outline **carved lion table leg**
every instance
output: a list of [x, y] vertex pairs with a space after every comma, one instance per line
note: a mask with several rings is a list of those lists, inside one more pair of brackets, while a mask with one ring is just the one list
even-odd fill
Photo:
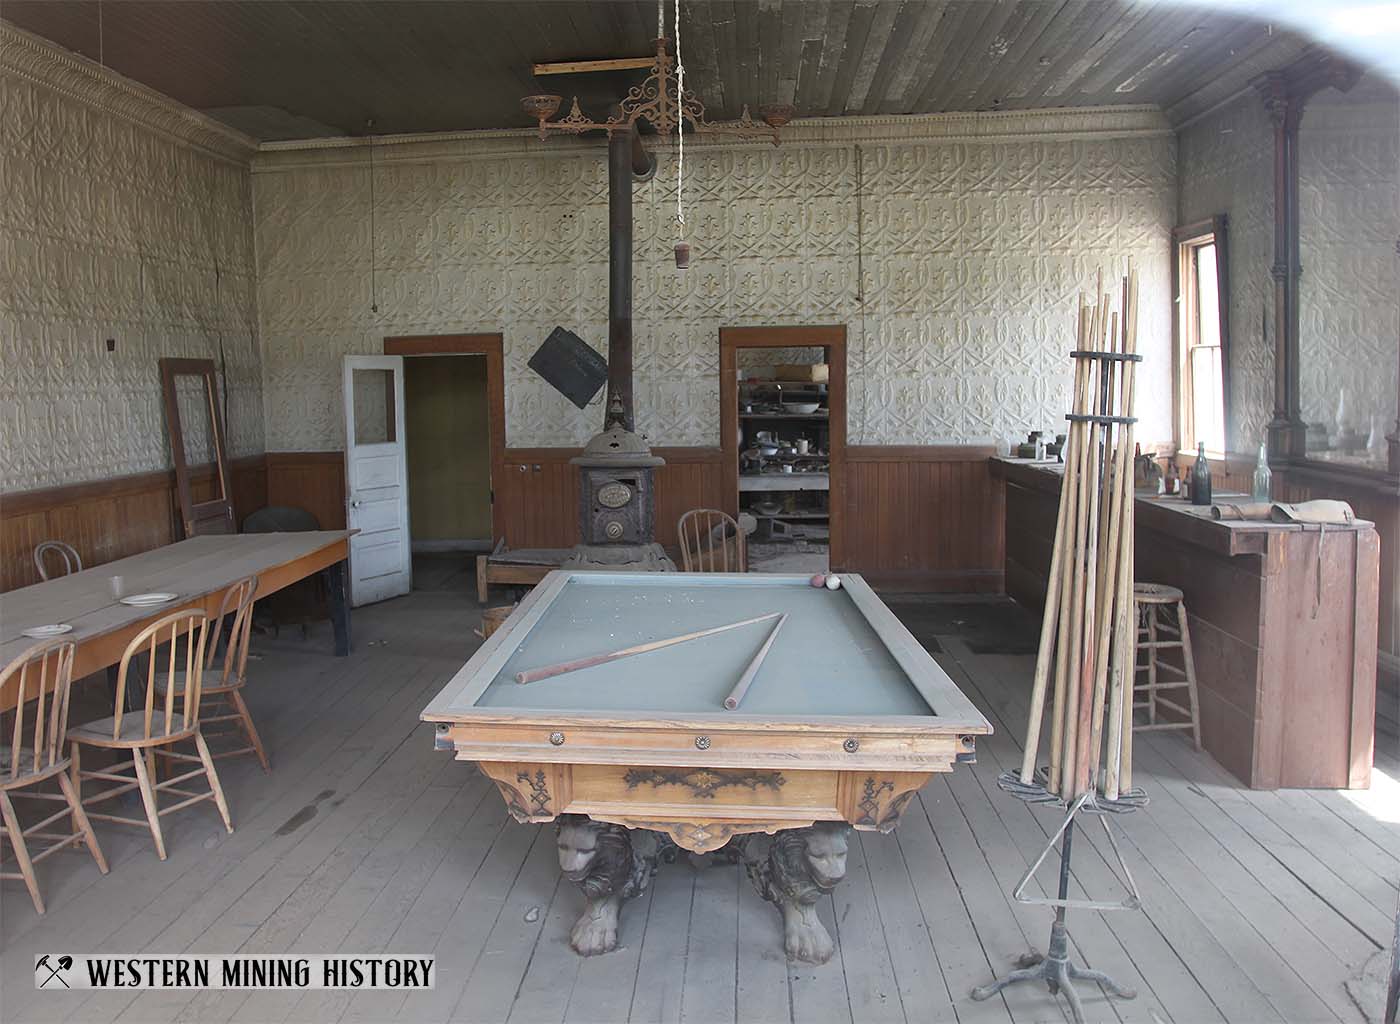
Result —
[[619, 912], [623, 902], [645, 892], [656, 869], [660, 843], [655, 833], [592, 820], [583, 815], [566, 814], [559, 816], [556, 827], [559, 860], [564, 875], [581, 888], [585, 897], [585, 909], [571, 931], [571, 946], [579, 955], [590, 956], [609, 952], [617, 948]]
[[808, 963], [825, 964], [835, 952], [834, 943], [818, 916], [816, 906], [822, 896], [828, 894], [845, 875], [850, 826], [841, 822], [820, 822], [810, 827], [780, 831], [776, 836], [758, 835], [745, 836], [741, 845], [742, 857], [749, 877], [760, 897], [778, 906], [783, 916], [785, 949], [789, 958]]

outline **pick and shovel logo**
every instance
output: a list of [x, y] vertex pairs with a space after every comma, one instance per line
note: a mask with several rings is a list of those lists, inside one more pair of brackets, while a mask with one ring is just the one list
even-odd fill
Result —
[[70, 988], [67, 976], [73, 965], [73, 956], [45, 954], [35, 958], [35, 982], [37, 988]]

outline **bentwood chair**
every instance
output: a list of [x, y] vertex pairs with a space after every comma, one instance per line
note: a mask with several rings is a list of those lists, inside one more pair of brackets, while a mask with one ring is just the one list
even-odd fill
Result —
[[[241, 691], [246, 681], [246, 667], [258, 578], [251, 576], [232, 584], [225, 592], [217, 618], [211, 620], [211, 636], [207, 644], [199, 716], [201, 730], [207, 741], [223, 735], [237, 735], [244, 744], [233, 749], [211, 746], [214, 759], [251, 754], [256, 756], [265, 772], [270, 771], [270, 763]], [[227, 638], [219, 676], [212, 677], [221, 634]], [[177, 671], [173, 681], [177, 706], [183, 702], [184, 677]], [[163, 693], [172, 682], [162, 675], [154, 680], [157, 691]], [[158, 756], [170, 756], [163, 750], [157, 750]], [[233, 723], [232, 728], [219, 723]], [[226, 619], [230, 625], [224, 630]], [[209, 727], [218, 724], [218, 730]]]
[[59, 557], [62, 561], [62, 572], [57, 574], [64, 576], [83, 570], [83, 566], [80, 556], [72, 546], [62, 541], [47, 540], [36, 546], [33, 553], [33, 559], [41, 580], [46, 581], [52, 578], [48, 565], [50, 553]]
[[[103, 875], [109, 868], [68, 774], [70, 763], [65, 755], [65, 739], [75, 644], [70, 641], [48, 640], [29, 647], [0, 672], [0, 707], [14, 694], [14, 722], [7, 738], [0, 734], [0, 814], [4, 814], [0, 836], [12, 846], [20, 871], [0, 874], [0, 878], [24, 880], [38, 914], [46, 912], [34, 869], [36, 864], [57, 851], [84, 842]], [[62, 804], [58, 810], [24, 828], [12, 802], [18, 797]], [[61, 792], [39, 792], [38, 788], [53, 779]], [[37, 852], [30, 851], [30, 840], [42, 840], [46, 845]], [[56, 822], [67, 818], [71, 827], [65, 831]]]
[[[71, 772], [80, 801], [86, 809], [135, 789], [139, 790], [146, 814], [146, 820], [89, 812], [93, 819], [149, 828], [160, 860], [167, 859], [160, 817], [206, 800], [214, 800], [228, 832], [233, 832], [230, 814], [208, 745], [200, 731], [199, 715], [206, 643], [208, 639], [208, 616], [201, 610], [183, 609], [158, 619], [135, 636], [121, 658], [113, 715], [71, 730], [72, 752]], [[125, 696], [133, 658], [144, 650], [146, 654], [145, 708], [130, 712], [125, 709]], [[85, 746], [123, 752], [130, 756], [130, 775], [120, 759], [107, 770], [84, 770], [81, 766], [81, 748]], [[167, 757], [199, 766], [159, 782], [155, 781], [155, 755], [158, 750]], [[82, 796], [82, 783], [88, 779], [118, 783], [87, 797]], [[180, 787], [202, 775], [209, 789], [201, 792]], [[193, 740], [198, 756], [174, 751], [175, 744]], [[160, 797], [166, 794], [182, 798], [169, 806], [160, 807]], [[165, 687], [156, 686], [157, 672], [164, 674]], [[167, 652], [162, 669], [160, 655], [162, 645]], [[156, 706], [157, 693], [163, 693], [162, 707]], [[177, 709], [176, 693], [182, 698]]]
[[684, 572], [747, 572], [747, 539], [736, 520], [722, 511], [711, 509], [694, 509], [681, 516], [677, 525]]

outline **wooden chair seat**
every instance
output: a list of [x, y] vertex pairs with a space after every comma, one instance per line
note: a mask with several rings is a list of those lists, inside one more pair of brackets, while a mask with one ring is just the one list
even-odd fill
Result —
[[[227, 693], [242, 688], [245, 684], [245, 680], [241, 677], [237, 677], [230, 681], [219, 680], [212, 682], [205, 681], [201, 687], [201, 696], [208, 696]], [[177, 670], [174, 675], [173, 684], [176, 690], [174, 697], [177, 703], [183, 700], [183, 693], [185, 686], [183, 670]], [[167, 675], [162, 674], [152, 682], [158, 694], [164, 694], [173, 681]]]
[[[70, 761], [66, 756], [51, 763], [43, 762], [37, 770], [32, 767], [35, 763], [33, 749], [28, 747], [21, 747], [19, 751], [19, 763], [22, 768], [29, 765], [29, 769], [13, 776], [6, 773], [0, 773], [0, 790], [8, 790], [29, 786], [43, 781], [56, 774], [67, 771]], [[13, 748], [0, 745], [0, 765], [10, 765], [13, 761]]]
[[132, 749], [171, 743], [191, 738], [198, 729], [198, 724], [186, 725], [180, 715], [173, 718], [170, 731], [166, 731], [163, 719], [152, 719], [150, 737], [145, 736], [144, 720], [140, 717], [128, 713], [123, 715], [115, 736], [116, 716], [111, 716], [69, 729], [69, 740], [92, 746], [122, 749]]

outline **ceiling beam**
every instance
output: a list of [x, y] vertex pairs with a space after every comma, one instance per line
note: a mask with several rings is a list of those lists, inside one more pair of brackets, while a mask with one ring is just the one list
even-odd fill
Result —
[[647, 57], [544, 63], [533, 64], [533, 72], [535, 76], [642, 69], [651, 67], [656, 62], [654, 57]]

